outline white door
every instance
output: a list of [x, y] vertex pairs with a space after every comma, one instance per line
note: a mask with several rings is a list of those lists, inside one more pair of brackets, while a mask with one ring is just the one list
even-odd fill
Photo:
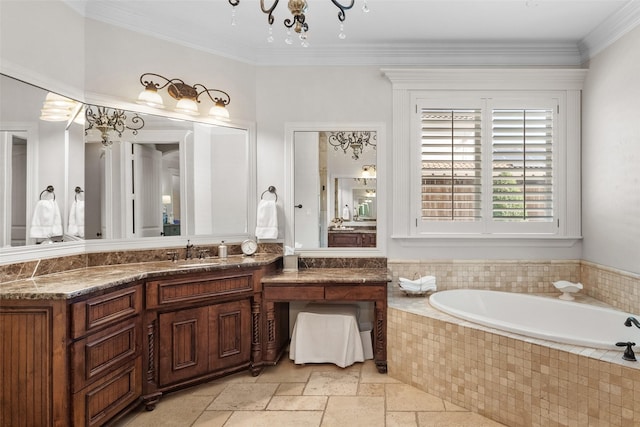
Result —
[[321, 230], [320, 217], [320, 189], [319, 158], [319, 132], [295, 132], [294, 143], [294, 162], [295, 166], [294, 185], [294, 232], [296, 247], [303, 249], [312, 249], [320, 247], [320, 234]]
[[24, 136], [13, 135], [12, 140], [12, 162], [11, 169], [12, 173], [11, 192], [11, 246], [22, 246], [26, 244], [26, 220], [27, 216], [26, 207], [27, 158], [27, 142]]
[[162, 153], [152, 144], [142, 144], [134, 143], [133, 148], [133, 159], [132, 163], [133, 173], [133, 193], [129, 203], [133, 213], [133, 222], [131, 230], [135, 237], [159, 237], [163, 231], [162, 210], [162, 189], [161, 185]]

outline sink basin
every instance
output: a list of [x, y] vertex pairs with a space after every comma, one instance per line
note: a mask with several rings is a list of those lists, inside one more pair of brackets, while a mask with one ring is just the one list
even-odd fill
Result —
[[178, 267], [185, 268], [193, 268], [213, 266], [219, 265], [223, 264], [223, 261], [215, 260], [217, 261], [197, 260], [190, 260], [188, 261], [180, 261], [176, 263]]

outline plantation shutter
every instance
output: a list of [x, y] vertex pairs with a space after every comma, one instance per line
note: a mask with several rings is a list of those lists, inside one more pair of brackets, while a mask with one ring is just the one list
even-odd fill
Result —
[[423, 221], [477, 221], [481, 219], [482, 197], [481, 187], [482, 183], [481, 170], [481, 109], [437, 109], [421, 108], [421, 216]]
[[494, 221], [510, 221], [549, 222], [553, 221], [553, 109], [493, 109], [492, 114], [492, 216]]

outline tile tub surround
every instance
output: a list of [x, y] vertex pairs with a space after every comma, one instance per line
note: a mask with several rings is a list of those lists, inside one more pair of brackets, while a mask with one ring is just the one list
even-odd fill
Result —
[[492, 329], [460, 320], [432, 308], [425, 298], [406, 297], [390, 285], [388, 316], [388, 367], [390, 376], [455, 404], [509, 426], [585, 426], [590, 425], [623, 426], [640, 425], [640, 363], [621, 360], [622, 351], [597, 350], [548, 342]]
[[564, 280], [583, 283], [584, 288], [580, 293], [585, 294], [620, 310], [640, 315], [640, 275], [619, 270], [581, 260], [551, 260], [529, 261], [479, 260], [389, 260], [387, 264], [391, 275], [393, 284], [397, 285], [399, 277], [406, 277], [411, 279], [417, 276], [432, 275], [436, 277], [438, 290], [466, 288], [475, 289], [491, 289], [503, 291], [530, 293], [560, 293], [553, 287], [553, 281]]

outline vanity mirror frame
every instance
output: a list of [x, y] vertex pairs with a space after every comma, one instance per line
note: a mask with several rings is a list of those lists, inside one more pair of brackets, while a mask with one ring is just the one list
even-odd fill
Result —
[[[16, 77], [14, 73], [8, 73], [0, 69], [1, 74], [27, 84], [68, 97], [84, 104], [98, 105], [110, 108], [180, 120], [242, 130], [247, 133], [247, 191], [246, 232], [242, 233], [202, 235], [163, 236], [132, 239], [105, 239], [81, 240], [44, 245], [13, 246], [0, 248], [0, 264], [23, 262], [38, 259], [106, 251], [153, 249], [181, 246], [189, 240], [195, 245], [209, 245], [223, 240], [240, 242], [252, 236], [256, 221], [257, 193], [256, 177], [257, 163], [256, 157], [257, 149], [256, 127], [255, 122], [232, 120], [223, 122], [203, 117], [195, 117], [170, 111], [160, 110], [131, 102], [124, 101], [104, 95], [85, 93], [81, 96], [77, 96], [77, 90], [68, 88], [54, 81], [41, 82], [42, 79], [34, 79], [39, 83], [32, 83], [27, 79]], [[64, 200], [68, 200], [69, 191], [69, 143], [67, 130], [65, 138], [64, 188], [58, 190], [65, 195]], [[34, 154], [36, 147], [27, 146], [29, 160], [28, 165], [28, 177], [35, 177], [31, 180], [36, 182], [38, 164], [32, 160], [38, 158]], [[28, 187], [27, 201], [32, 201], [36, 190], [33, 184]], [[7, 130], [5, 125], [2, 130]]]
[[364, 131], [375, 131], [377, 136], [376, 173], [377, 216], [376, 223], [376, 248], [322, 248], [296, 249], [295, 253], [308, 257], [386, 257], [386, 190], [385, 186], [386, 166], [386, 125], [382, 122], [287, 122], [285, 126], [285, 185], [284, 191], [286, 203], [284, 203], [285, 225], [284, 245], [293, 248], [295, 243], [295, 132]]

